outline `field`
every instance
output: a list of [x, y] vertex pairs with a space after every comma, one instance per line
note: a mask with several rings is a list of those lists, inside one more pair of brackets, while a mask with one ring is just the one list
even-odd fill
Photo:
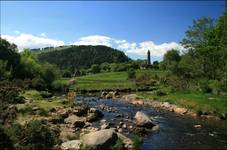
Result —
[[[107, 73], [102, 73], [91, 75], [89, 75], [78, 77], [75, 78], [77, 82], [77, 84], [73, 86], [72, 85], [72, 89], [79, 90], [97, 90], [114, 89], [112, 90], [121, 89], [130, 89], [134, 90], [136, 89], [136, 85], [134, 81], [130, 80], [127, 79], [127, 72], [111, 72]], [[154, 74], [152, 75], [158, 74], [156, 75], [161, 75], [164, 73], [161, 71], [143, 70], [138, 70], [140, 71], [136, 71], [136, 76], [138, 77], [143, 74], [146, 73], [151, 75]], [[66, 81], [69, 79], [64, 79], [62, 80]]]
[[[227, 112], [227, 96], [221, 96], [208, 93], [203, 93], [198, 91], [194, 92], [190, 91], [184, 91], [172, 92], [164, 85], [156, 85], [156, 88], [160, 90], [165, 92], [166, 95], [160, 96], [155, 93], [155, 91], [136, 92], [137, 95], [153, 100], [162, 101], [167, 101], [171, 103], [191, 109], [195, 110], [197, 112], [206, 112], [222, 114], [226, 114]], [[77, 84], [71, 87], [74, 90], [98, 90], [113, 89], [111, 90], [120, 89], [130, 89], [134, 90], [137, 88], [135, 82], [136, 81], [128, 80], [127, 77], [127, 72], [111, 72], [109, 73], [101, 73], [92, 75], [88, 75], [75, 78], [77, 82]], [[138, 77], [145, 73], [151, 75], [156, 75], [161, 76], [165, 74], [166, 73], [161, 71], [147, 70], [138, 70], [140, 71], [136, 71], [136, 76]], [[62, 82], [66, 82], [70, 79], [62, 79]]]

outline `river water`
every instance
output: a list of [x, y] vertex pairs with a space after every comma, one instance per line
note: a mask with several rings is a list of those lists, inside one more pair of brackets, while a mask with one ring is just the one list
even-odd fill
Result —
[[[191, 149], [195, 150], [200, 149], [212, 149], [210, 150], [219, 149], [227, 149], [227, 122], [220, 120], [220, 121], [196, 119], [188, 116], [182, 116], [168, 111], [160, 110], [147, 106], [136, 106], [120, 100], [105, 99], [101, 99], [97, 97], [91, 97], [77, 96], [76, 99], [78, 101], [84, 101], [88, 103], [90, 107], [94, 107], [98, 109], [102, 111], [104, 115], [103, 119], [107, 120], [107, 122], [111, 122], [114, 128], [121, 121], [126, 123], [128, 125], [132, 124], [133, 118], [137, 111], [142, 111], [148, 115], [154, 117], [156, 123], [160, 124], [160, 132], [150, 133], [144, 136], [143, 137], [143, 142], [140, 148], [141, 150], [166, 149]], [[116, 111], [109, 111], [100, 109], [100, 105], [114, 109]], [[132, 134], [128, 129], [124, 129], [123, 132], [126, 136], [130, 137]], [[98, 121], [92, 125], [100, 127], [100, 122]], [[201, 125], [201, 128], [195, 128], [194, 125]]]

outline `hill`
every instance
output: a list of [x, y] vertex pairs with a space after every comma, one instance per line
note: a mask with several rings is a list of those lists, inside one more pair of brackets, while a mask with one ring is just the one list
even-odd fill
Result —
[[62, 46], [64, 47], [51, 48], [47, 48], [43, 50], [36, 50], [37, 56], [38, 54], [38, 59], [42, 62], [48, 62], [52, 64], [55, 64], [62, 69], [71, 68], [89, 68], [91, 65], [96, 64], [100, 64], [105, 62], [110, 63], [115, 63], [126, 62], [130, 60], [124, 53], [118, 50], [105, 46]]

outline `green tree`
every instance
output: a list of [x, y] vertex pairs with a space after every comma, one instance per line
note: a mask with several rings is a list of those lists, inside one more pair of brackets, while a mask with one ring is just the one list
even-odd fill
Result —
[[7, 64], [6, 60], [5, 62], [2, 60], [0, 60], [0, 82], [2, 80], [9, 79], [11, 75], [11, 71], [8, 71], [7, 68]]
[[181, 58], [181, 55], [180, 57], [179, 51], [172, 49], [174, 50], [167, 51], [165, 55], [164, 54], [164, 58], [162, 64], [162, 68], [169, 70], [171, 73], [178, 73], [178, 64]]
[[94, 73], [100, 73], [101, 69], [99, 65], [95, 64], [93, 65], [92, 65], [91, 69], [92, 73], [96, 74]]
[[5, 61], [3, 62], [7, 62], [6, 68], [4, 68], [8, 71], [11, 71], [13, 77], [17, 77], [18, 70], [19, 72], [20, 70], [20, 56], [17, 52], [17, 46], [14, 44], [9, 43], [9, 42], [4, 39], [3, 40], [0, 36], [0, 60]]

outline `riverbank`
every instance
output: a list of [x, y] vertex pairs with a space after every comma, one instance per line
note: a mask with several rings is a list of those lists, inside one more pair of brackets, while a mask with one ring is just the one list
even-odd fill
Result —
[[221, 116], [218, 114], [214, 114], [205, 112], [199, 112], [192, 108], [190, 109], [186, 107], [183, 107], [179, 105], [173, 104], [167, 101], [158, 101], [153, 99], [149, 99], [138, 95], [136, 94], [126, 94], [122, 96], [121, 95], [121, 99], [135, 105], [139, 105], [150, 106], [154, 108], [163, 109], [172, 112], [182, 115], [188, 115], [194, 117], [205, 119], [213, 119], [217, 120], [222, 119], [220, 120], [225, 120], [227, 119], [226, 116]]
[[204, 93], [201, 91], [177, 91], [155, 80], [155, 78], [160, 78], [165, 76], [166, 72], [153, 70], [137, 70], [136, 75], [137, 79], [144, 75], [153, 77], [152, 78], [153, 83], [149, 83], [145, 82], [141, 85], [137, 85], [136, 80], [127, 80], [127, 72], [115, 72], [101, 73], [90, 75], [83, 76], [74, 78], [62, 79], [61, 82], [67, 83], [69, 80], [74, 79], [76, 82], [76, 84], [71, 86], [70, 89], [80, 93], [89, 95], [89, 93], [100, 93], [103, 91], [111, 92], [112, 91], [117, 91], [121, 93], [134, 93], [142, 99], [148, 99], [153, 101], [162, 103], [167, 102], [171, 105], [175, 105], [179, 107], [185, 108], [195, 113], [199, 116], [214, 116], [223, 119], [227, 118], [227, 95], [218, 95], [210, 93]]

